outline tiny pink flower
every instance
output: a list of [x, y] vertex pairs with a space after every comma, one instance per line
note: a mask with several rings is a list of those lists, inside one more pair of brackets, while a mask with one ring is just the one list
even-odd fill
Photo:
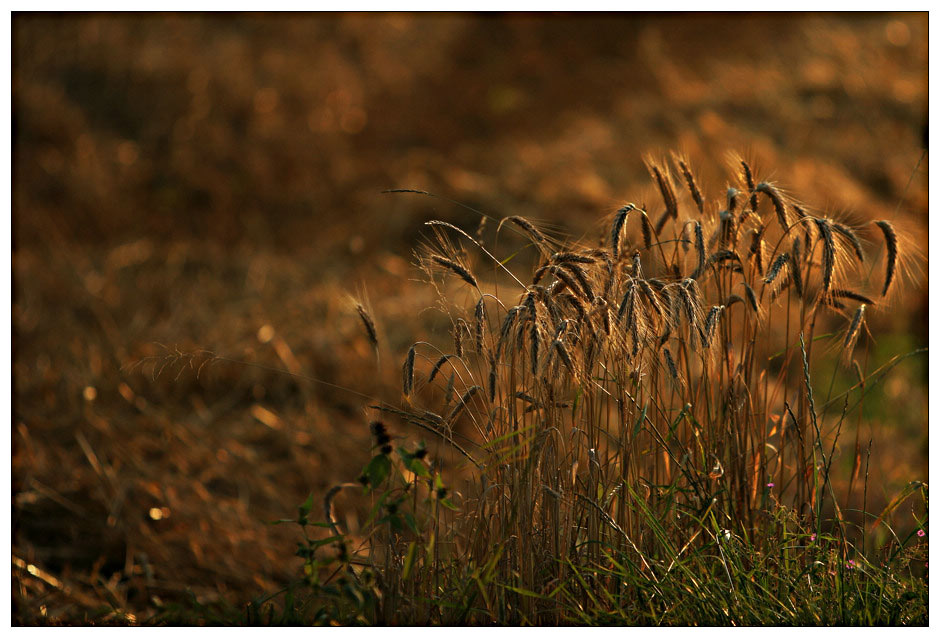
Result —
[[923, 537], [926, 535], [924, 530], [923, 529], [919, 529], [917, 532], [917, 536], [919, 537]]
[[854, 560], [853, 559], [849, 559], [847, 563], [847, 569], [854, 569], [856, 564]]
[[776, 485], [772, 482], [770, 482], [766, 484], [767, 488], [772, 488]]
[[810, 537], [810, 542], [814, 542], [816, 539], [816, 533], [813, 533]]

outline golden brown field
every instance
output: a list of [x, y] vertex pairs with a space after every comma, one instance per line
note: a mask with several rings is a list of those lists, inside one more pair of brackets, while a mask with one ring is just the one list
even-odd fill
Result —
[[[402, 360], [419, 337], [447, 341], [449, 326], [415, 262], [415, 252], [430, 239], [424, 222], [436, 218], [476, 232], [482, 211], [493, 218], [521, 215], [556, 236], [597, 242], [626, 201], [661, 211], [660, 193], [644, 160], [671, 162], [671, 151], [685, 154], [707, 198], [719, 200], [740, 169], [731, 154], [745, 158], [759, 182], [769, 181], [813, 210], [853, 225], [889, 219], [902, 239], [903, 258], [891, 292], [868, 307], [867, 332], [858, 338], [871, 368], [927, 344], [927, 14], [837, 15], [649, 15], [517, 16], [408, 15], [148, 16], [14, 14], [13, 19], [13, 623], [148, 623], [176, 609], [225, 603], [235, 607], [281, 589], [298, 576], [297, 530], [270, 521], [292, 517], [311, 491], [317, 506], [331, 485], [355, 480], [371, 455], [368, 404], [402, 404]], [[843, 488], [858, 457], [868, 471], [866, 502], [856, 484], [849, 504], [879, 513], [912, 481], [927, 481], [927, 361], [919, 354], [899, 363], [866, 398], [863, 413], [848, 422], [833, 455]], [[864, 235], [868, 287], [880, 291], [886, 255], [877, 234]], [[914, 505], [906, 501], [886, 518], [899, 533], [915, 529]], [[336, 501], [336, 519], [356, 529], [357, 499], [342, 494]], [[357, 312], [362, 301], [377, 322], [378, 363]], [[396, 423], [392, 430], [412, 443], [424, 435]], [[438, 196], [382, 193], [387, 189], [420, 189]], [[819, 344], [838, 355], [839, 335]], [[845, 318], [818, 327], [835, 335]], [[518, 245], [501, 239], [501, 257]]]

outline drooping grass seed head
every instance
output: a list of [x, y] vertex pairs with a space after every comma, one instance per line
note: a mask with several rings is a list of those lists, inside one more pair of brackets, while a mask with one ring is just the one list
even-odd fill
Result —
[[704, 214], [704, 201], [702, 193], [686, 161], [682, 158], [676, 158], [677, 163], [684, 178], [688, 189], [697, 207], [700, 214]]
[[653, 177], [665, 204], [666, 208], [664, 218], [678, 219], [678, 205], [676, 197], [668, 172], [665, 168], [659, 166], [652, 158], [647, 158], [647, 165]]
[[789, 227], [789, 223], [786, 208], [786, 203], [784, 197], [776, 187], [766, 182], [761, 182], [755, 187], [754, 191], [762, 193], [768, 197], [772, 203], [780, 228], [785, 232]]
[[620, 248], [620, 244], [624, 226], [625, 225], [630, 211], [635, 209], [634, 204], [628, 204], [619, 209], [615, 215], [611, 230], [610, 245], [612, 254], [614, 259], [618, 259]]
[[462, 265], [456, 261], [440, 255], [434, 254], [430, 258], [433, 263], [450, 272], [458, 276], [473, 287], [479, 289], [478, 282], [469, 269]]
[[832, 222], [832, 230], [836, 232], [839, 236], [851, 246], [859, 263], [864, 263], [865, 257], [861, 242], [855, 231], [847, 225], [837, 222]]
[[864, 321], [866, 304], [862, 304], [857, 309], [853, 316], [848, 328], [842, 345], [843, 353], [843, 362], [847, 364], [852, 360], [852, 354]]
[[886, 259], [884, 284], [881, 295], [886, 296], [896, 271], [898, 256], [898, 237], [893, 226], [889, 221], [883, 220], [873, 222], [880, 229], [884, 237], [886, 249]]

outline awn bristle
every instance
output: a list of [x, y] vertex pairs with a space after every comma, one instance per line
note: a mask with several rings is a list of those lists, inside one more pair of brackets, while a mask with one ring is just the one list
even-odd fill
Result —
[[882, 296], [886, 296], [888, 290], [894, 276], [896, 270], [898, 253], [898, 237], [891, 223], [885, 220], [881, 220], [874, 222], [881, 230], [885, 238], [887, 253], [885, 280]]

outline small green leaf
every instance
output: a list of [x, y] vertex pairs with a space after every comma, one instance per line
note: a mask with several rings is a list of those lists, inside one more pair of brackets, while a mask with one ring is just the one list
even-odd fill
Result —
[[413, 541], [409, 545], [408, 551], [405, 558], [403, 566], [402, 579], [406, 581], [409, 579], [416, 555], [417, 543]]
[[343, 539], [339, 536], [332, 536], [330, 537], [310, 542], [310, 546], [315, 549], [316, 548], [340, 541]]
[[416, 475], [423, 478], [430, 478], [430, 472], [424, 462], [416, 458], [411, 458], [405, 463], [407, 469]]
[[646, 418], [647, 411], [649, 402], [643, 407], [643, 408], [639, 417], [635, 424], [633, 432], [634, 439], [639, 432]]
[[447, 508], [455, 511], [459, 510], [457, 506], [448, 498], [440, 499], [440, 503]]
[[370, 485], [374, 488], [378, 487], [387, 477], [391, 470], [391, 463], [388, 457], [383, 454], [379, 454], [372, 458], [372, 459], [366, 467], [363, 472], [369, 479]]
[[313, 501], [313, 493], [311, 492], [305, 502], [299, 507], [299, 511], [302, 517], [306, 517], [309, 513], [312, 507]]

